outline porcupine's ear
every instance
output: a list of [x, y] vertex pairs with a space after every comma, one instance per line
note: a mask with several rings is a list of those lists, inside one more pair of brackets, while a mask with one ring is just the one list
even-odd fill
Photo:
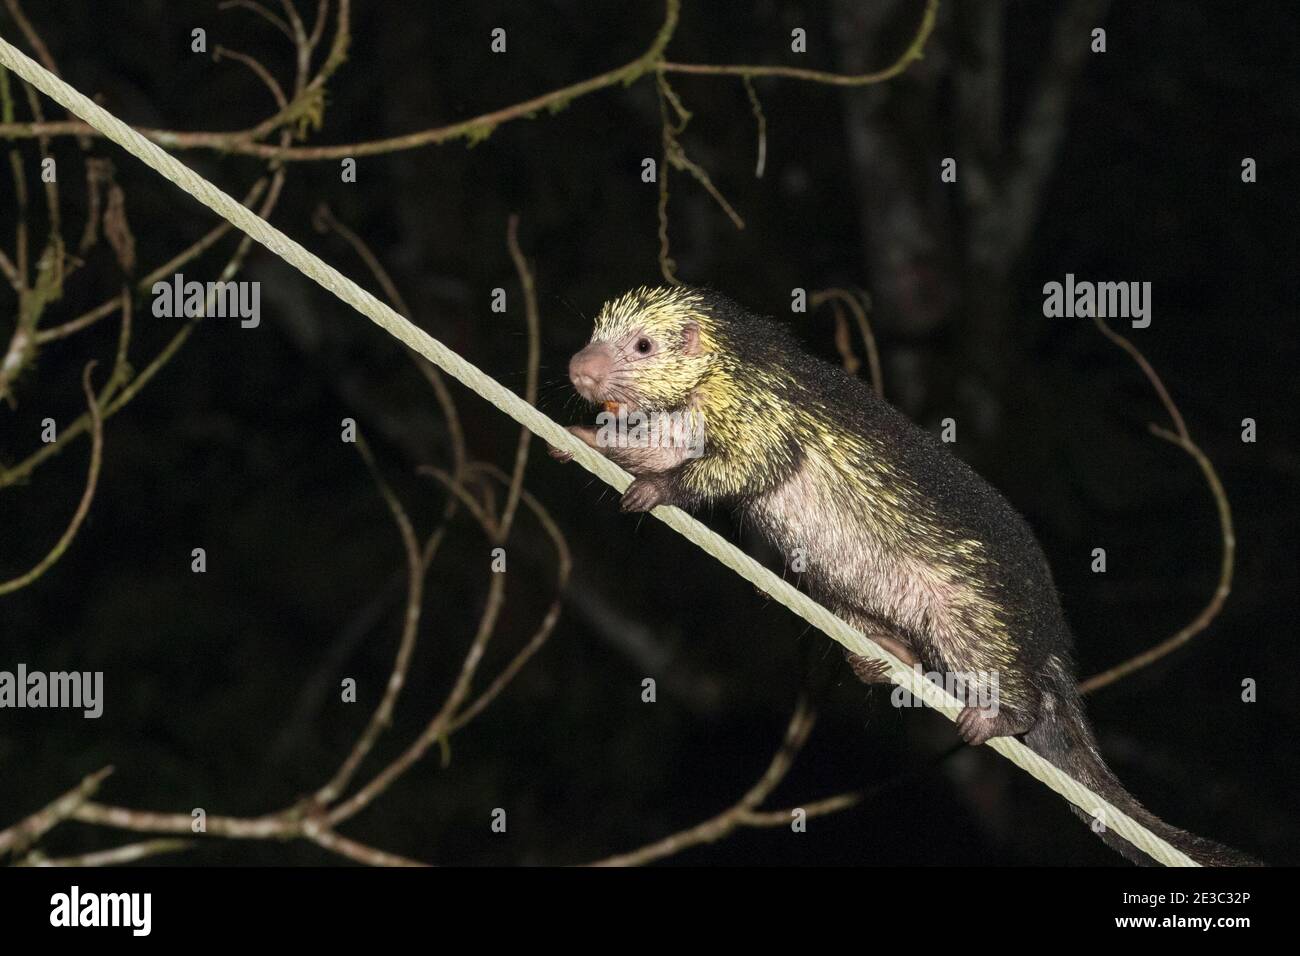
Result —
[[693, 356], [700, 354], [701, 348], [698, 322], [688, 322], [683, 331], [683, 350], [686, 355]]

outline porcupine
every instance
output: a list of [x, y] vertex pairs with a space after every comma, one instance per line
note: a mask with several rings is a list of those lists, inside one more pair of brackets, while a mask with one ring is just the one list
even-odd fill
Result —
[[[642, 288], [607, 303], [597, 317], [590, 343], [569, 362], [570, 379], [582, 397], [628, 414], [679, 413], [703, 424], [703, 453], [695, 456], [684, 441], [622, 447], [600, 440], [594, 428], [575, 425], [569, 430], [635, 476], [621, 499], [622, 510], [639, 513], [666, 504], [689, 510], [713, 503], [732, 504], [782, 553], [803, 555], [803, 583], [812, 595], [906, 663], [942, 674], [996, 675], [996, 705], [966, 703], [957, 724], [961, 737], [972, 746], [1009, 734], [1197, 861], [1211, 866], [1255, 863], [1239, 852], [1165, 824], [1130, 795], [1103, 761], [1076, 687], [1070, 633], [1045, 556], [1030, 528], [1004, 497], [938, 441], [876, 395], [862, 380], [804, 351], [783, 324], [757, 317], [715, 292], [687, 287]], [[1102, 827], [1101, 839], [1133, 862], [1151, 863], [1147, 856], [1110, 828]], [[847, 653], [856, 675], [868, 683], [888, 681], [878, 661]]]

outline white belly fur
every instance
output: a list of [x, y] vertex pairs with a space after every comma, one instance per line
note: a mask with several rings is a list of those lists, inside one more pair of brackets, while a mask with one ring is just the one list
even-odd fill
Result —
[[987, 603], [949, 567], [939, 562], [927, 562], [907, 552], [906, 526], [889, 525], [873, 516], [869, 504], [855, 499], [840, 487], [845, 479], [823, 457], [808, 453], [799, 471], [780, 486], [754, 502], [748, 514], [762, 526], [789, 563], [802, 548], [806, 563], [804, 573], [810, 577], [816, 590], [839, 596], [846, 603], [832, 608], [862, 627], [864, 614], [877, 619], [904, 634], [924, 635], [949, 663], [962, 656], [958, 649], [969, 646], [974, 635], [968, 634], [973, 618], [989, 609]]

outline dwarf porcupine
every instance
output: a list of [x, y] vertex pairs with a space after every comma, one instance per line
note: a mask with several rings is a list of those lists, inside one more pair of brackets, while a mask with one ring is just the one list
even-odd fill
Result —
[[[590, 426], [573, 426], [571, 432], [634, 474], [622, 500], [623, 511], [640, 512], [665, 504], [690, 509], [715, 502], [733, 504], [786, 556], [799, 551], [808, 592], [904, 661], [935, 673], [990, 677], [995, 700], [966, 705], [957, 724], [963, 739], [975, 746], [997, 736], [1019, 735], [1027, 746], [1201, 864], [1236, 865], [1255, 863], [1241, 853], [1163, 823], [1126, 791], [1102, 759], [1075, 686], [1071, 637], [1046, 558], [1026, 522], [998, 492], [938, 441], [876, 395], [865, 382], [805, 352], [783, 325], [751, 315], [732, 301], [708, 290], [675, 287], [638, 289], [606, 304], [597, 317], [591, 341], [570, 363], [570, 378], [581, 396], [629, 416], [682, 415], [702, 425], [703, 442], [607, 442]], [[1101, 838], [1133, 862], [1150, 863], [1146, 855], [1108, 827]], [[848, 655], [856, 674], [867, 682], [888, 681], [877, 661]]]

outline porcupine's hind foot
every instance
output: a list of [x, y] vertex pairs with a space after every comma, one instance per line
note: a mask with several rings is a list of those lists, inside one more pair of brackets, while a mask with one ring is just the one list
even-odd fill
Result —
[[995, 737], [1012, 736], [1024, 733], [1031, 729], [1035, 722], [1033, 718], [1016, 711], [1001, 709], [995, 712], [987, 708], [967, 706], [963, 709], [956, 722], [959, 734], [966, 743], [972, 746], [978, 746]]
[[668, 481], [662, 476], [658, 475], [637, 476], [625, 491], [621, 499], [620, 508], [625, 513], [647, 512], [662, 504], [671, 504]]

